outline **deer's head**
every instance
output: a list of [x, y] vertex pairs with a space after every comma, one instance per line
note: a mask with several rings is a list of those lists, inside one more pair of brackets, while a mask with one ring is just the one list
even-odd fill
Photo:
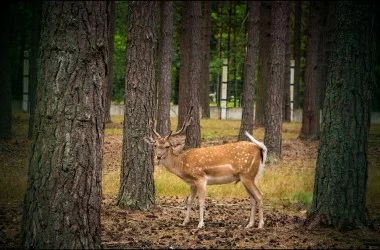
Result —
[[185, 121], [182, 126], [180, 130], [179, 130], [174, 133], [170, 132], [170, 134], [166, 136], [163, 136], [158, 133], [154, 128], [154, 123], [151, 121], [149, 122], [151, 130], [155, 136], [154, 137], [144, 138], [144, 140], [148, 143], [152, 145], [154, 145], [155, 149], [156, 157], [159, 163], [167, 157], [169, 153], [178, 154], [182, 149], [184, 145], [185, 144], [178, 142], [180, 141], [173, 140], [176, 136], [180, 135], [185, 132], [187, 127], [191, 124], [192, 120], [192, 117], [190, 117], [191, 112], [193, 107], [191, 107], [186, 116]]

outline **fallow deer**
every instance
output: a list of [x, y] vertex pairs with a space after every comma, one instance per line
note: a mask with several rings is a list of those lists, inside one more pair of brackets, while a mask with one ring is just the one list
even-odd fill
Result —
[[155, 146], [157, 161], [161, 164], [169, 171], [176, 175], [186, 182], [190, 187], [190, 193], [186, 201], [187, 208], [186, 215], [182, 225], [189, 223], [191, 206], [196, 194], [198, 195], [199, 203], [199, 221], [198, 228], [204, 227], [204, 212], [206, 189], [206, 185], [215, 185], [224, 184], [241, 181], [249, 195], [251, 203], [251, 209], [249, 222], [245, 228], [251, 228], [254, 224], [257, 203], [259, 219], [258, 228], [262, 228], [264, 224], [263, 215], [263, 194], [259, 189], [257, 184], [262, 175], [267, 155], [267, 149], [265, 145], [255, 139], [247, 132], [244, 133], [252, 142], [242, 141], [222, 145], [191, 149], [181, 153], [178, 152], [177, 146], [172, 143], [170, 139], [177, 135], [181, 134], [190, 124], [192, 119], [187, 116], [183, 126], [180, 130], [167, 136], [162, 136], [155, 131], [151, 124], [151, 128], [157, 139], [149, 138], [144, 139]]

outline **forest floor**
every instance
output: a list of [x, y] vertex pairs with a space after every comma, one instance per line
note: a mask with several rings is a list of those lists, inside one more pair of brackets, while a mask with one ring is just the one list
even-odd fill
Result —
[[[153, 248], [172, 249], [201, 249], [205, 248], [220, 249], [243, 248], [248, 249], [267, 248], [271, 249], [276, 248], [284, 249], [295, 248], [333, 248], [346, 249], [351, 248], [380, 249], [380, 209], [372, 207], [368, 207], [373, 224], [373, 229], [364, 228], [345, 232], [339, 232], [331, 228], [316, 228], [312, 230], [306, 230], [303, 226], [306, 216], [305, 211], [298, 211], [277, 207], [268, 203], [264, 205], [264, 216], [265, 224], [263, 229], [252, 228], [245, 229], [249, 214], [250, 203], [248, 199], [238, 198], [206, 199], [205, 228], [195, 231], [198, 221], [197, 204], [193, 209], [190, 223], [185, 226], [181, 226], [185, 210], [185, 201], [183, 197], [157, 197], [155, 208], [147, 211], [134, 211], [121, 209], [115, 205], [115, 197], [109, 196], [104, 196], [102, 202], [101, 220], [102, 226], [102, 248], [131, 249]], [[7, 248], [20, 248], [20, 231], [22, 216], [22, 201], [0, 202], [0, 249]], [[26, 138], [20, 137], [7, 141], [0, 141], [0, 170], [2, 174], [12, 171], [17, 171], [26, 176], [30, 142]], [[116, 140], [106, 137], [105, 155], [111, 155], [115, 152], [120, 151], [121, 136]], [[109, 171], [106, 163], [103, 171]], [[304, 150], [301, 148], [292, 148], [292, 150]], [[289, 147], [284, 147], [285, 152]], [[380, 151], [380, 147], [375, 149]]]

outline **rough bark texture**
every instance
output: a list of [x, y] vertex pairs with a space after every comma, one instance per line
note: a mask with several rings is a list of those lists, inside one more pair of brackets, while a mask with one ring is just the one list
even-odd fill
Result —
[[210, 54], [210, 48], [211, 26], [211, 1], [203, 1], [202, 28], [202, 46], [201, 65], [202, 63], [201, 71], [200, 94], [200, 101], [202, 109], [202, 118], [210, 118], [210, 101], [209, 92], [210, 94], [209, 87], [209, 76]]
[[266, 126], [266, 120], [267, 112], [266, 108], [268, 97], [268, 92], [267, 92], [270, 73], [271, 61], [270, 63], [271, 45], [272, 41], [271, 26], [271, 13], [272, 5], [271, 1], [260, 1], [260, 11], [259, 34], [259, 48], [258, 71], [258, 78], [256, 90], [256, 103], [255, 118], [255, 122], [257, 126]]
[[293, 108], [295, 109], [299, 109], [300, 107], [300, 71], [301, 49], [301, 31], [302, 9], [302, 1], [294, 1], [295, 6], [294, 23], [294, 35], [293, 50], [295, 63], [294, 68], [294, 87], [293, 104]]
[[335, 6], [334, 8], [335, 1], [324, 1], [322, 13], [322, 21], [321, 40], [319, 44], [318, 52], [318, 64], [319, 68], [318, 73], [319, 98], [319, 105], [322, 111], [324, 101], [325, 93], [327, 87], [328, 75], [328, 66], [330, 61], [331, 51], [331, 36], [334, 29], [334, 12]]
[[306, 57], [304, 93], [302, 124], [300, 135], [300, 139], [310, 139], [314, 140], [319, 139], [320, 127], [320, 114], [318, 76], [318, 71], [321, 69], [318, 66], [319, 47], [321, 36], [322, 25], [321, 20], [322, 1], [310, 1], [310, 7], [308, 25], [308, 42], [306, 54]]
[[29, 167], [28, 184], [24, 202], [24, 209], [21, 238], [23, 248], [48, 248], [52, 249], [63, 248], [69, 249], [78, 248], [101, 248], [100, 220], [102, 152], [104, 122], [105, 84], [107, 76], [108, 50], [108, 15], [106, 2], [43, 2], [40, 63], [38, 74], [35, 123], [35, 130], [33, 135]]
[[285, 61], [285, 65], [284, 86], [284, 90], [283, 94], [284, 94], [283, 115], [283, 121], [286, 122], [290, 122], [291, 120], [290, 91], [290, 76], [291, 70], [290, 66], [291, 54], [291, 42], [290, 37], [291, 33], [290, 26], [291, 21], [290, 18], [290, 4], [289, 4], [285, 7], [287, 7], [286, 12], [286, 35], [285, 42], [286, 40]]
[[244, 140], [248, 140], [243, 132], [248, 131], [251, 135], [253, 132], [254, 120], [254, 111], [253, 102], [255, 79], [256, 65], [257, 51], [259, 40], [258, 32], [259, 30], [259, 11], [260, 3], [257, 1], [249, 1], [248, 4], [249, 11], [248, 15], [247, 24], [248, 35], [246, 55], [244, 66], [243, 98], [242, 99], [242, 117], [238, 139], [239, 141]]
[[0, 102], [0, 139], [9, 139], [11, 136], [12, 117], [11, 102], [11, 80], [10, 69], [11, 69], [9, 61], [10, 61], [10, 50], [9, 52], [10, 44], [10, 37], [9, 16], [10, 7], [8, 1], [1, 9], [1, 24], [0, 47], [0, 87], [1, 91]]
[[152, 135], [148, 120], [152, 121], [154, 116], [155, 104], [155, 69], [156, 41], [157, 37], [156, 32], [156, 20], [159, 6], [159, 2], [153, 1], [131, 1], [128, 6], [126, 62], [125, 108], [121, 176], [119, 193], [117, 202], [118, 206], [133, 209], [147, 209], [155, 205], [155, 190], [153, 176], [154, 165], [153, 158], [153, 148], [144, 141], [144, 137]]
[[115, 1], [110, 1], [108, 2], [109, 14], [110, 12], [109, 19], [109, 62], [107, 84], [106, 94], [105, 123], [112, 123], [111, 116], [112, 93], [113, 81], [113, 70], [114, 50], [114, 46], [115, 24]]
[[268, 88], [267, 123], [265, 129], [264, 142], [268, 149], [268, 154], [273, 155], [277, 158], [281, 158], [282, 144], [282, 130], [283, 92], [285, 69], [285, 52], [286, 22], [287, 15], [286, 14], [289, 2], [287, 1], [273, 1], [272, 18], [272, 30], [273, 37], [271, 49], [271, 62], [270, 78]]
[[186, 107], [186, 113], [193, 106], [192, 116], [193, 120], [190, 126], [187, 128], [186, 133], [185, 148], [195, 148], [201, 146], [200, 129], [199, 104], [199, 87], [201, 70], [200, 59], [201, 55], [200, 50], [201, 46], [201, 36], [200, 38], [201, 31], [200, 27], [201, 21], [201, 1], [190, 1], [185, 4], [189, 13], [189, 26], [190, 48], [190, 57], [188, 77], [189, 81], [187, 100], [185, 107]]
[[188, 23], [189, 19], [188, 15], [189, 15], [187, 7], [186, 2], [182, 2], [181, 14], [181, 29], [180, 52], [180, 69], [179, 84], [178, 107], [178, 116], [177, 131], [181, 128], [185, 118], [187, 110], [186, 107], [187, 103], [186, 103], [188, 92], [190, 85], [188, 77], [189, 73], [190, 53], [190, 36], [189, 25]]
[[306, 225], [310, 228], [318, 225], [333, 226], [341, 230], [349, 229], [368, 224], [368, 216], [366, 210], [366, 198], [368, 171], [367, 147], [370, 107], [370, 91], [373, 84], [374, 54], [374, 32], [372, 11], [374, 7], [367, 3], [338, 1], [336, 9], [336, 29], [333, 36], [333, 43], [330, 70], [330, 75], [324, 105], [323, 123], [318, 153], [314, 189], [312, 204], [307, 217]]
[[158, 65], [159, 69], [158, 74], [158, 95], [156, 120], [157, 120], [156, 130], [159, 134], [164, 135], [168, 135], [171, 131], [170, 108], [171, 85], [172, 75], [172, 67], [173, 47], [172, 43], [173, 37], [173, 1], [160, 1], [161, 14], [161, 19], [159, 49], [159, 59], [160, 61]]

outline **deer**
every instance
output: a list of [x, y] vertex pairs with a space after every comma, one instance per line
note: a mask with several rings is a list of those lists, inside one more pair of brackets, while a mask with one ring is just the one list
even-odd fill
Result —
[[242, 141], [229, 143], [221, 145], [189, 149], [179, 153], [179, 144], [173, 143], [171, 139], [178, 135], [182, 134], [191, 123], [192, 119], [189, 115], [192, 109], [190, 109], [180, 130], [163, 137], [153, 129], [153, 122], [150, 122], [150, 127], [156, 138], [148, 137], [143, 139], [155, 147], [156, 161], [169, 171], [180, 178], [189, 185], [190, 191], [186, 201], [186, 213], [182, 226], [185, 226], [190, 220], [190, 213], [192, 204], [195, 197], [198, 196], [199, 204], [199, 222], [197, 228], [199, 229], [204, 227], [204, 219], [206, 188], [207, 185], [218, 185], [241, 181], [250, 197], [251, 209], [249, 221], [245, 228], [252, 228], [255, 222], [256, 204], [258, 208], [259, 223], [257, 228], [263, 228], [264, 224], [263, 213], [263, 194], [258, 186], [258, 182], [262, 176], [267, 155], [267, 149], [264, 143], [258, 141], [245, 130], [245, 134], [250, 141]]

